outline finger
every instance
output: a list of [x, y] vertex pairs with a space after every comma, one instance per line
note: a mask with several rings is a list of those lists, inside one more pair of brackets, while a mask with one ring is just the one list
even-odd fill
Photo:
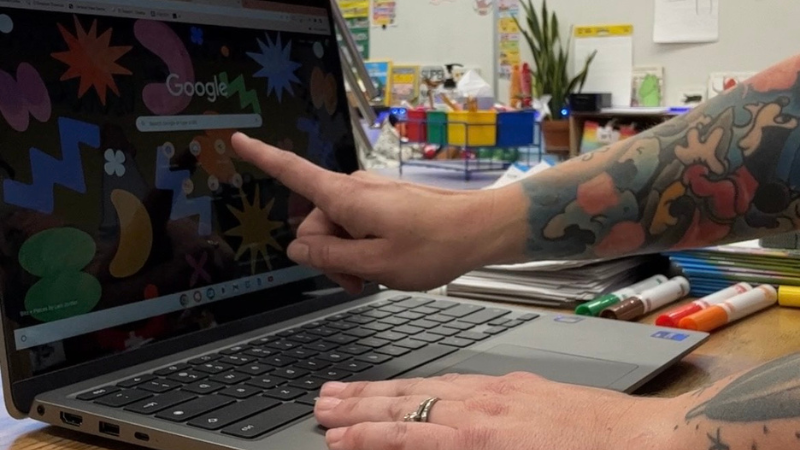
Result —
[[483, 377], [466, 375], [447, 375], [442, 377], [426, 378], [402, 379], [385, 381], [371, 382], [337, 383], [326, 383], [321, 390], [321, 396], [328, 397], [335, 397], [341, 399], [357, 397], [396, 397], [420, 395], [429, 397], [433, 396], [447, 400], [464, 400], [473, 396], [475, 390], [481, 385]]
[[[460, 445], [458, 432], [452, 428], [428, 423], [416, 423], [395, 422], [391, 423], [363, 423], [347, 428], [339, 428], [330, 430], [326, 435], [326, 440], [330, 450], [465, 450]], [[471, 448], [468, 450], [480, 450], [485, 447]]]
[[344, 238], [349, 237], [344, 229], [334, 222], [320, 209], [316, 208], [310, 213], [300, 226], [297, 233], [298, 237], [317, 235], [329, 235]]
[[[405, 397], [378, 397], [339, 399], [332, 397], [322, 397], [315, 404], [315, 415], [319, 423], [325, 427], [330, 428], [346, 427], [366, 422], [390, 422], [403, 421], [406, 415], [417, 411], [422, 403], [431, 397], [425, 396], [409, 396]], [[440, 400], [435, 403], [429, 413], [428, 423], [457, 428], [470, 422], [461, 402]]]
[[344, 274], [327, 274], [327, 277], [340, 286], [348, 293], [352, 295], [357, 295], [363, 292], [365, 283], [363, 279], [355, 276]]
[[349, 181], [347, 176], [328, 171], [290, 152], [280, 150], [255, 139], [251, 138], [240, 132], [236, 132], [232, 137], [232, 145], [239, 156], [275, 178], [295, 192], [323, 208], [330, 205], [332, 200], [344, 197]]
[[382, 273], [382, 267], [387, 258], [386, 252], [389, 246], [383, 239], [365, 239], [357, 240], [340, 238], [332, 236], [305, 236], [292, 242], [287, 251], [288, 257], [297, 263], [320, 271], [329, 274], [344, 274], [356, 276], [363, 279], [370, 279], [374, 276]]

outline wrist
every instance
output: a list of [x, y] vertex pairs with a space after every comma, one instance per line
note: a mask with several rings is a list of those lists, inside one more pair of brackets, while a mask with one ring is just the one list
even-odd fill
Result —
[[688, 448], [686, 444], [690, 441], [692, 434], [687, 432], [684, 416], [685, 409], [681, 398], [675, 399], [645, 398], [631, 398], [632, 405], [627, 408], [619, 417], [613, 419], [606, 444], [603, 448], [611, 449], [645, 448], [655, 450], [672, 450]]

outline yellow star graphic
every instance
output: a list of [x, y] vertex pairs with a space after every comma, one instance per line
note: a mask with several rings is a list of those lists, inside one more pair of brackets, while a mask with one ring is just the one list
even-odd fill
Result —
[[260, 205], [260, 191], [256, 189], [252, 205], [248, 202], [247, 195], [240, 190], [243, 206], [241, 211], [229, 205], [228, 208], [239, 222], [239, 226], [227, 231], [224, 235], [239, 237], [243, 240], [235, 256], [237, 262], [249, 249], [252, 274], [255, 274], [257, 261], [260, 254], [271, 271], [272, 269], [268, 252], [268, 246], [280, 251], [284, 250], [273, 237], [272, 232], [281, 228], [283, 223], [270, 220], [269, 216], [274, 205], [275, 199], [269, 201], [262, 209]]

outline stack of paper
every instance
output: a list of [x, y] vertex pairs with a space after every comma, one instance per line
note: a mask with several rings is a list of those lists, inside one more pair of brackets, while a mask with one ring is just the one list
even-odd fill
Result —
[[645, 257], [634, 257], [607, 261], [550, 261], [508, 266], [492, 266], [468, 274], [452, 282], [447, 288], [447, 295], [465, 298], [535, 304], [547, 306], [572, 307], [634, 283], [643, 277], [642, 269], [652, 259]]
[[692, 294], [696, 296], [704, 296], [740, 282], [747, 282], [753, 284], [762, 284], [800, 286], [800, 250], [778, 250], [762, 248], [756, 240], [731, 245], [679, 252], [669, 254], [671, 261], [682, 270], [690, 281], [693, 289]]

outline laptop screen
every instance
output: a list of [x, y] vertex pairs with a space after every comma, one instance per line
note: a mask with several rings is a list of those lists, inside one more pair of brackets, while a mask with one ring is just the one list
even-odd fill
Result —
[[331, 15], [326, 1], [194, 0], [0, 0], [0, 175], [0, 287], [7, 351], [17, 367], [27, 368], [14, 379], [43, 374], [285, 306], [290, 297], [271, 298], [270, 293], [319, 275], [292, 263], [284, 252], [312, 205], [235, 155], [229, 140], [236, 129], [335, 171], [352, 172], [357, 165]]

